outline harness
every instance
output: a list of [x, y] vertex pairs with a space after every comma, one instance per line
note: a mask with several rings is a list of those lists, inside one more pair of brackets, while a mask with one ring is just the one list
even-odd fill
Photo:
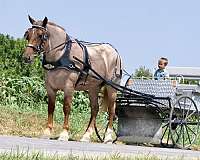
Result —
[[[70, 38], [67, 34], [68, 39], [67, 37], [68, 41], [65, 44], [64, 54], [55, 62], [48, 62], [45, 57], [46, 56], [43, 56], [42, 63], [43, 68], [47, 70], [52, 70], [62, 68], [68, 70], [72, 70], [80, 73], [77, 81], [75, 85], [76, 86], [80, 81], [80, 80], [84, 78], [85, 75], [84, 85], [86, 81], [89, 74], [89, 68], [86, 66], [91, 66], [89, 62], [89, 56], [87, 48], [82, 42], [76, 39], [75, 40], [77, 43], [81, 48], [83, 52], [83, 60], [85, 64], [84, 63], [83, 68], [82, 70], [75, 65], [74, 60], [73, 62], [70, 58], [70, 54], [72, 43], [74, 43]], [[88, 65], [85, 65], [86, 64]]]
[[[29, 44], [26, 46], [34, 49], [40, 54], [41, 52], [45, 52], [48, 53], [53, 50], [64, 45], [64, 54], [55, 62], [48, 62], [46, 59], [45, 55], [43, 53], [42, 62], [42, 67], [46, 70], [53, 70], [61, 68], [79, 73], [79, 74], [76, 84], [75, 82], [75, 87], [84, 77], [85, 79], [82, 85], [85, 85], [85, 83], [87, 79], [89, 74], [89, 70], [91, 70], [91, 65], [89, 61], [89, 56], [88, 51], [86, 46], [89, 45], [97, 45], [108, 44], [118, 52], [111, 44], [107, 43], [93, 43], [84, 41], [80, 41], [76, 39], [70, 39], [70, 38], [66, 33], [66, 41], [51, 49], [51, 47], [48, 51], [44, 51], [43, 45], [43, 41], [44, 42], [48, 40], [48, 32], [46, 28], [39, 25], [33, 25], [30, 29], [34, 28], [38, 28], [41, 29], [45, 31], [45, 33], [41, 38], [41, 43], [37, 45]], [[73, 60], [70, 59], [70, 53], [72, 45], [72, 43], [76, 43], [75, 42], [80, 46], [83, 52], [83, 60], [82, 62], [83, 68], [81, 69], [76, 66]], [[120, 76], [122, 74], [120, 73], [116, 74], [116, 70], [117, 70], [115, 67], [115, 72], [114, 72], [112, 77], [111, 80], [116, 76]], [[116, 65], [117, 67], [117, 63], [119, 56], [118, 56], [116, 60]], [[94, 78], [99, 79], [98, 77], [90, 75]], [[121, 67], [121, 60], [120, 62], [120, 69]], [[25, 32], [25, 36], [26, 38], [26, 34]]]

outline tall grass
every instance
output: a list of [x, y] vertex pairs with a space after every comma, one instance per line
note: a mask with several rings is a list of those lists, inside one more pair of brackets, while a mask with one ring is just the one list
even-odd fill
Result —
[[[12, 119], [11, 114], [9, 117], [9, 112], [15, 115], [12, 121], [16, 122], [16, 124], [11, 125], [12, 129], [4, 132], [10, 134], [20, 134], [28, 136], [27, 130], [22, 133], [24, 127], [25, 131], [28, 125], [25, 121], [30, 122], [30, 125], [35, 126], [36, 130], [41, 130], [41, 127], [45, 127], [44, 119], [47, 119], [47, 98], [43, 80], [37, 77], [32, 77], [10, 78], [6, 78], [0, 77], [0, 98], [3, 101], [0, 101], [0, 107], [7, 113], [7, 117], [5, 114], [0, 114], [1, 118], [2, 117]], [[74, 95], [72, 105], [72, 110], [70, 114], [70, 130], [72, 139], [78, 139], [81, 137], [87, 126], [89, 121], [90, 115], [89, 99], [87, 94], [83, 92], [75, 92]], [[55, 134], [59, 133], [62, 127], [63, 121], [63, 93], [58, 91], [56, 102], [56, 106], [54, 116], [54, 120], [58, 130], [57, 130]], [[107, 119], [107, 114], [105, 113], [98, 116], [97, 122], [101, 128], [106, 127]], [[41, 119], [42, 123], [39, 123], [38, 117], [36, 120], [39, 125], [44, 125], [36, 127], [36, 126], [32, 124], [31, 120], [27, 120], [32, 117], [30, 116], [33, 115], [37, 118], [37, 114]], [[29, 134], [32, 136], [39, 136], [39, 133], [30, 133], [34, 130], [32, 129]], [[4, 129], [0, 129], [0, 133], [3, 134]], [[18, 133], [17, 129], [21, 130]], [[18, 127], [20, 123], [22, 126]], [[96, 138], [93, 139], [96, 140]]]

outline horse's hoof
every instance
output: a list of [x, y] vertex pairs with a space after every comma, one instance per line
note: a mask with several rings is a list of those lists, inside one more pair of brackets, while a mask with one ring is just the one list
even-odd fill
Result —
[[104, 143], [107, 144], [112, 144], [113, 140], [112, 139], [112, 135], [113, 131], [112, 130], [108, 128], [106, 133], [105, 136]]
[[108, 140], [103, 142], [105, 144], [113, 144], [113, 141], [112, 140]]
[[80, 140], [80, 142], [90, 142], [90, 136], [83, 136]]
[[48, 128], [47, 128], [43, 131], [43, 135], [39, 138], [46, 139], [50, 139], [51, 134], [51, 130]]
[[68, 131], [63, 131], [60, 135], [58, 139], [60, 141], [68, 141], [69, 140], [69, 136]]

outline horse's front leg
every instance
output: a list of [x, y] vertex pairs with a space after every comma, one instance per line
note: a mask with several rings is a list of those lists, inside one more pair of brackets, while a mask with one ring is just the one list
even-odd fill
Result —
[[53, 128], [53, 115], [55, 108], [56, 90], [55, 92], [53, 89], [47, 87], [48, 101], [48, 117], [47, 128], [44, 130], [43, 134], [43, 138], [50, 138]]
[[89, 124], [85, 133], [81, 139], [80, 141], [85, 142], [89, 142], [90, 140], [90, 138], [93, 132], [94, 132], [94, 128], [96, 124], [96, 118], [99, 110], [98, 101], [98, 94], [99, 90], [97, 89], [98, 90], [93, 89], [95, 90], [89, 90], [89, 95], [91, 110], [91, 116]]
[[65, 92], [64, 95], [64, 104], [63, 106], [64, 118], [63, 131], [61, 132], [58, 140], [63, 141], [68, 141], [69, 137], [69, 132], [68, 134], [69, 130], [69, 115], [71, 110], [72, 96], [74, 94], [70, 93], [70, 94]]

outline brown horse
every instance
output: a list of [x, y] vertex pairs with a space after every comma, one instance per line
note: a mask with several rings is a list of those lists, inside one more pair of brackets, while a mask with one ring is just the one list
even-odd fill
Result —
[[55, 104], [56, 94], [58, 90], [62, 90], [64, 93], [64, 103], [63, 107], [64, 117], [64, 121], [63, 130], [59, 136], [59, 140], [69, 140], [69, 126], [68, 122], [73, 93], [76, 90], [88, 91], [91, 108], [91, 117], [86, 131], [80, 141], [90, 141], [90, 137], [94, 130], [96, 123], [96, 118], [99, 110], [98, 101], [98, 94], [102, 87], [104, 87], [104, 102], [107, 106], [107, 110], [109, 114], [108, 128], [106, 132], [104, 141], [105, 143], [112, 142], [112, 138], [111, 135], [113, 131], [112, 125], [115, 114], [115, 110], [116, 90], [108, 86], [101, 80], [97, 79], [91, 71], [83, 64], [82, 64], [73, 58], [76, 57], [86, 63], [104, 78], [119, 84], [121, 79], [121, 59], [116, 50], [110, 44], [81, 42], [75, 39], [71, 39], [62, 27], [54, 23], [48, 21], [47, 16], [41, 21], [37, 21], [29, 16], [29, 20], [32, 25], [25, 34], [28, 44], [23, 55], [24, 62], [30, 63], [33, 62], [35, 56], [39, 53], [43, 55], [43, 66], [46, 71], [45, 78], [45, 82], [48, 98], [48, 120], [47, 127], [44, 131], [44, 135], [49, 137], [51, 134], [53, 126], [53, 115]]

